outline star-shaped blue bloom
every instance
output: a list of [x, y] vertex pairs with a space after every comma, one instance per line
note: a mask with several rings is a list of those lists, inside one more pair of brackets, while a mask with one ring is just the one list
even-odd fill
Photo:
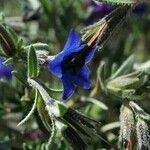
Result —
[[91, 86], [91, 84], [89, 80], [89, 76], [90, 72], [86, 64], [91, 60], [95, 52], [96, 48], [96, 46], [87, 46], [86, 44], [82, 44], [80, 40], [80, 37], [77, 32], [76, 32], [72, 29], [69, 34], [69, 36], [64, 48], [59, 54], [55, 55], [51, 61], [49, 63], [48, 67], [51, 72], [55, 75], [62, 80], [64, 90], [63, 93], [63, 98], [64, 100], [70, 97], [74, 92], [76, 85], [78, 85], [84, 88], [85, 89], [89, 89]]
[[2, 63], [5, 61], [5, 58], [4, 58], [0, 56], [0, 79], [4, 78], [2, 79], [6, 78], [4, 79], [11, 79], [12, 78], [12, 74], [11, 73], [13, 70], [14, 69], [13, 66], [9, 65], [7, 65], [7, 66]]

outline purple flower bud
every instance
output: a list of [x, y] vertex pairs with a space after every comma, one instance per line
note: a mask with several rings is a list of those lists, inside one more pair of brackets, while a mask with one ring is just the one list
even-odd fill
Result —
[[147, 7], [148, 6], [144, 3], [143, 3], [136, 5], [134, 9], [133, 8], [133, 13], [135, 13], [139, 15], [144, 13], [146, 11]]
[[11, 73], [13, 70], [14, 69], [13, 66], [9, 65], [7, 65], [7, 66], [2, 63], [6, 60], [4, 59], [6, 58], [0, 57], [0, 79], [4, 78], [7, 79], [11, 79], [12, 78], [12, 74]]
[[90, 8], [91, 6], [93, 10], [92, 11], [89, 17], [86, 19], [85, 24], [87, 25], [91, 24], [99, 19], [103, 18], [103, 17], [111, 12], [114, 8], [111, 4], [102, 3], [94, 1], [91, 1]]

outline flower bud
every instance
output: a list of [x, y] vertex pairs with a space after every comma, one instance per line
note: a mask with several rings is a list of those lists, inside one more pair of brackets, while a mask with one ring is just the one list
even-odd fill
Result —
[[121, 124], [120, 129], [120, 135], [119, 140], [121, 144], [124, 148], [131, 147], [132, 147], [132, 141], [131, 136], [132, 138], [132, 133], [134, 125], [134, 118], [133, 113], [129, 107], [124, 105], [123, 105], [121, 109], [120, 120]]
[[139, 150], [149, 150], [150, 148], [150, 137], [149, 130], [148, 126], [145, 121], [139, 118], [138, 119], [136, 126], [137, 139], [138, 147]]

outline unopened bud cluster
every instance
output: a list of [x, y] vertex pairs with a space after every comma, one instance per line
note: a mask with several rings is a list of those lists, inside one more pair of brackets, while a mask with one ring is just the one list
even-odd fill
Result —
[[149, 150], [150, 148], [150, 137], [149, 130], [148, 126], [145, 121], [139, 118], [138, 119], [136, 125], [136, 130], [137, 138], [138, 148], [141, 150]]
[[120, 136], [119, 140], [122, 146], [126, 148], [131, 141], [132, 134], [134, 126], [134, 116], [132, 110], [127, 106], [123, 105], [121, 109], [120, 120], [121, 124], [120, 129]]
[[122, 105], [121, 109], [120, 118], [120, 124], [121, 122], [120, 128], [119, 145], [120, 148], [134, 149], [135, 147], [138, 150], [149, 150], [150, 148], [150, 138], [149, 129], [147, 123], [142, 119], [141, 119], [137, 113], [138, 112], [133, 112], [131, 107], [128, 105]]

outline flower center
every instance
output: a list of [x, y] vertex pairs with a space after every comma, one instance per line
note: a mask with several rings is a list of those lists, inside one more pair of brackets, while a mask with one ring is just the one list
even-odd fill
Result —
[[78, 73], [85, 63], [85, 60], [88, 54], [90, 49], [88, 48], [90, 47], [86, 46], [79, 52], [75, 52], [73, 53], [63, 61], [62, 66], [62, 72], [65, 73], [68, 71], [73, 74], [74, 74]]

